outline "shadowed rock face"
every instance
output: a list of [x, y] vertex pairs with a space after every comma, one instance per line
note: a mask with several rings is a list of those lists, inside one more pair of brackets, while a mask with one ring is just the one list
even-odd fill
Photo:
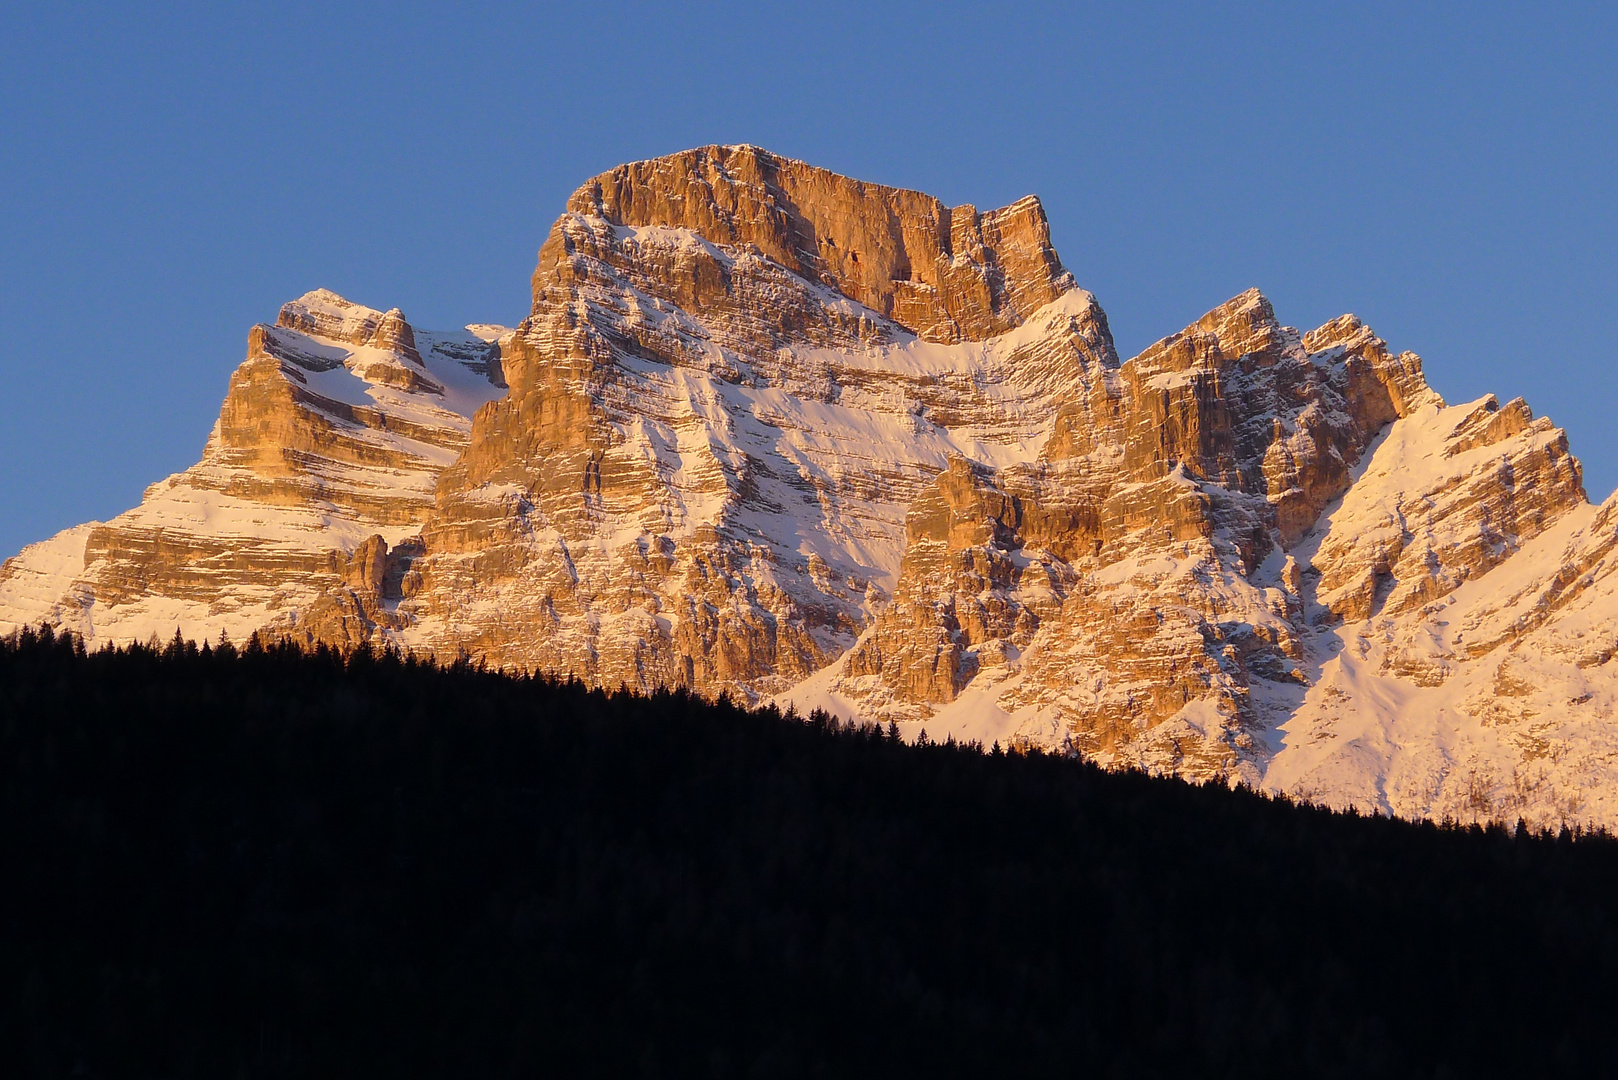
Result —
[[1445, 406], [1410, 353], [1396, 354], [1352, 315], [1299, 334], [1250, 289], [1126, 362], [1117, 356], [1102, 308], [1060, 267], [1037, 199], [987, 213], [844, 177], [750, 147], [710, 147], [612, 169], [576, 191], [539, 251], [530, 312], [519, 325], [439, 334], [320, 289], [285, 305], [274, 325], [255, 326], [201, 463], [152, 487], [138, 509], [37, 544], [0, 568], [0, 628], [48, 620], [99, 641], [270, 632], [309, 642], [389, 644], [646, 689], [665, 684], [826, 708], [944, 736], [1071, 747], [1109, 763], [1255, 784], [1400, 814], [1618, 821], [1617, 651], [1618, 517], [1589, 505], [1564, 435], [1519, 402]]

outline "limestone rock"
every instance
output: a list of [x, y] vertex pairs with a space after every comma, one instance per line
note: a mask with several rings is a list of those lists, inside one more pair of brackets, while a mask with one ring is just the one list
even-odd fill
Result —
[[586, 183], [569, 199], [568, 211], [622, 226], [679, 228], [723, 246], [751, 246], [778, 265], [834, 289], [930, 341], [980, 340], [1014, 327], [1073, 285], [1050, 245], [1048, 222], [1039, 200], [1032, 195], [1001, 209], [980, 213], [973, 206], [947, 207], [928, 195], [850, 179], [749, 146], [714, 146], [621, 166]]
[[1618, 823], [1618, 505], [1590, 506], [1563, 433], [1519, 401], [1447, 405], [1426, 385], [1418, 356], [1395, 352], [1352, 315], [1300, 334], [1251, 289], [1127, 361], [1118, 358], [1102, 308], [1063, 271], [1037, 199], [986, 212], [859, 181], [747, 147], [709, 147], [617, 168], [582, 185], [541, 245], [523, 322], [438, 334], [319, 289], [284, 306], [274, 324], [254, 326], [201, 463], [150, 488], [139, 508], [34, 545], [0, 567], [0, 632], [44, 620], [98, 642], [269, 633], [309, 643], [390, 645], [645, 689], [669, 685], [898, 723], [905, 733], [1064, 748], [1110, 765], [1235, 782], [1401, 815]]
[[[94, 524], [26, 552], [0, 571], [0, 625], [45, 619], [83, 634], [91, 643], [171, 635], [176, 628], [192, 637], [246, 636], [259, 629], [298, 630], [300, 636], [348, 645], [377, 641], [398, 624], [376, 603], [352, 603], [347, 623], [319, 616], [339, 591], [356, 584], [353, 559], [370, 560], [360, 577], [373, 580], [377, 552], [418, 534], [432, 509], [435, 477], [466, 447], [472, 411], [501, 393], [489, 376], [490, 345], [469, 334], [417, 334], [396, 310], [384, 314], [319, 289], [285, 306], [276, 326], [258, 325], [248, 333], [248, 356], [234, 374], [218, 421], [198, 464], [149, 488], [140, 506], [103, 524]], [[52, 567], [48, 604], [35, 566]], [[31, 581], [35, 596], [18, 590]]]

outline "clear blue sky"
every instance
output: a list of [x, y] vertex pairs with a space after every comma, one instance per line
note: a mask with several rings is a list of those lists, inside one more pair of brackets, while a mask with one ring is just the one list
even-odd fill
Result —
[[1423, 354], [1430, 380], [1449, 400], [1519, 395], [1567, 428], [1597, 500], [1618, 484], [1618, 390], [1611, 330], [1618, 294], [1618, 5], [1021, 5], [822, 3], [730, 7], [587, 5], [7, 5], [0, 32], [0, 557], [77, 521], [110, 516], [136, 503], [144, 486], [197, 459], [251, 325], [319, 285], [433, 328], [521, 319], [537, 247], [576, 184], [613, 164], [707, 143], [748, 141], [855, 176], [989, 207], [1035, 192], [1044, 199], [1063, 261], [1106, 307], [1126, 356], [1252, 284], [1269, 294], [1283, 320], [1307, 328], [1350, 310], [1394, 344]]

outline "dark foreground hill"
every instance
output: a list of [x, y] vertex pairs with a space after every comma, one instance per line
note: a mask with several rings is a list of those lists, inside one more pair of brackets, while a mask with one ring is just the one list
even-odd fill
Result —
[[1099, 771], [1076, 761], [899, 743], [885, 735], [669, 695], [647, 698], [362, 654], [179, 648], [85, 655], [70, 641], [26, 637], [0, 651], [0, 1071], [12, 1076], [714, 1076], [1590, 1076], [1618, 1065], [1618, 845], [1606, 839], [1422, 826], [1283, 804], [1250, 793]]

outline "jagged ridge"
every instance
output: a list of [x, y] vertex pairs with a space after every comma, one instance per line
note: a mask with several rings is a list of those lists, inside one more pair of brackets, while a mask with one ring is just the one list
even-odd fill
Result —
[[34, 546], [0, 568], [0, 627], [47, 620], [98, 641], [267, 629], [308, 641], [388, 643], [641, 687], [669, 685], [812, 705], [963, 737], [1072, 746], [1103, 762], [1244, 782], [1400, 814], [1613, 822], [1618, 808], [1609, 723], [1617, 696], [1608, 563], [1618, 524], [1588, 502], [1563, 434], [1519, 402], [1445, 406], [1410, 353], [1396, 353], [1351, 315], [1301, 335], [1252, 290], [1122, 363], [1099, 305], [1061, 268], [1037, 199], [986, 213], [843, 177], [749, 147], [710, 147], [617, 168], [581, 186], [540, 250], [530, 314], [519, 326], [438, 335], [320, 289], [284, 307], [276, 325], [255, 327], [201, 464], [152, 488], [139, 509]]

